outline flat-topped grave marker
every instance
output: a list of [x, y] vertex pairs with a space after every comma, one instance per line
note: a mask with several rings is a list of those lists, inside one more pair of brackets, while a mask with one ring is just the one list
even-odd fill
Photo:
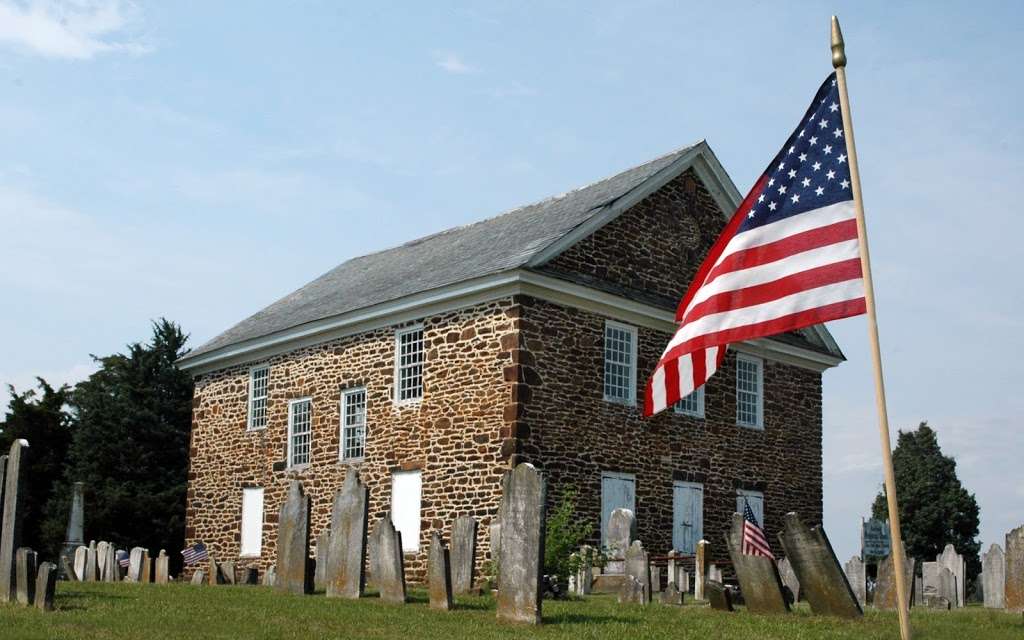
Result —
[[453, 522], [450, 553], [452, 586], [454, 595], [461, 595], [470, 593], [474, 586], [474, 582], [478, 524], [473, 516], [460, 516]]

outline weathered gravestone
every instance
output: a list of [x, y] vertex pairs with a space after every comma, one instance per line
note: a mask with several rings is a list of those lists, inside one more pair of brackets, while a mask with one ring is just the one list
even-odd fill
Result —
[[96, 552], [98, 576], [97, 579], [100, 581], [107, 581], [107, 551], [110, 546], [109, 542], [100, 540], [96, 545]]
[[985, 608], [992, 608], [1001, 609], [1005, 607], [1005, 556], [999, 544], [991, 544], [989, 551], [982, 555], [982, 564], [983, 570], [981, 580]]
[[783, 586], [775, 563], [771, 558], [745, 554], [741, 552], [742, 545], [744, 516], [734, 512], [731, 531], [725, 536], [728, 549], [739, 584], [744, 603], [750, 612], [764, 614], [789, 613], [789, 605], [783, 593]]
[[0, 525], [0, 602], [14, 602], [16, 585], [15, 554], [21, 543], [21, 537], [24, 502], [27, 491], [27, 457], [29, 445], [28, 440], [18, 439], [11, 444], [5, 470], [2, 521]]
[[309, 527], [310, 499], [304, 494], [301, 483], [296, 480], [291, 480], [287, 496], [280, 509], [278, 521], [278, 535], [275, 588], [280, 591], [299, 595], [311, 593], [313, 586], [309, 563], [310, 541]]
[[664, 590], [660, 593], [660, 603], [666, 605], [683, 605], [684, 601], [684, 592], [678, 589], [674, 581], [670, 581]]
[[316, 538], [316, 548], [315, 553], [316, 559], [314, 575], [314, 589], [318, 591], [326, 589], [330, 533], [329, 528], [325, 528]]
[[496, 563], [500, 555], [501, 531], [500, 521], [495, 518], [493, 522], [489, 526], [489, 533], [490, 555], [492, 561]]
[[16, 601], [23, 606], [32, 606], [34, 599], [38, 557], [36, 552], [29, 548], [23, 547], [16, 550]]
[[130, 582], [138, 583], [142, 582], [143, 564], [145, 557], [145, 549], [138, 547], [134, 547], [130, 552], [128, 570], [126, 580]]
[[946, 566], [941, 566], [939, 573], [939, 595], [953, 604], [958, 596], [958, 589], [956, 577]]
[[578, 555], [579, 561], [579, 565], [575, 575], [577, 588], [576, 595], [588, 595], [592, 593], [593, 583], [593, 560], [595, 557], [595, 550], [590, 545], [583, 545]]
[[57, 567], [53, 563], [47, 562], [43, 562], [39, 566], [36, 578], [34, 593], [34, 603], [37, 608], [43, 611], [53, 611], [55, 588], [57, 577]]
[[853, 618], [863, 616], [863, 611], [837, 559], [826, 534], [821, 526], [807, 527], [795, 512], [789, 512], [784, 519], [784, 530], [779, 535], [779, 539], [798, 581], [794, 595], [802, 591], [814, 614]]
[[120, 566], [117, 557], [117, 551], [113, 544], [108, 543], [103, 554], [104, 559], [103, 576], [103, 581], [112, 583], [120, 581]]
[[326, 589], [328, 597], [359, 598], [363, 593], [366, 581], [365, 564], [367, 545], [369, 491], [354, 469], [348, 469], [343, 485], [335, 495], [333, 503], [327, 556]]
[[[84, 544], [83, 536], [84, 514], [84, 482], [75, 482], [72, 486], [72, 497], [64, 545], [62, 549], [61, 558], [67, 558], [71, 563], [77, 548]], [[65, 576], [71, 580], [77, 579], [70, 575]]]
[[862, 608], [866, 603], [866, 576], [865, 565], [859, 556], [852, 556], [850, 560], [846, 563], [844, 568], [847, 579], [853, 592]]
[[206, 572], [201, 569], [196, 569], [191, 579], [191, 584], [198, 586], [202, 585], [206, 583]]
[[87, 553], [87, 557], [84, 580], [88, 582], [96, 581], [99, 579], [98, 566], [98, 549], [97, 544], [94, 540], [89, 543]]
[[236, 584], [236, 565], [234, 561], [226, 561], [221, 563], [219, 567], [221, 575], [225, 584], [232, 585]]
[[964, 558], [956, 552], [955, 547], [951, 544], [947, 544], [944, 548], [942, 553], [936, 557], [936, 562], [950, 571], [955, 581], [955, 591], [952, 598], [949, 599], [953, 607], [964, 607], [966, 591], [965, 588], [966, 566]]
[[[876, 586], [874, 594], [874, 606], [879, 609], [890, 610], [898, 610], [898, 601], [894, 565], [894, 556], [891, 554], [883, 559], [878, 565]], [[914, 570], [915, 560], [907, 556], [904, 549], [904, 583], [908, 599], [908, 603], [913, 601]]]
[[497, 618], [504, 621], [540, 624], [542, 611], [542, 576], [545, 529], [546, 481], [543, 474], [528, 463], [522, 463], [504, 473], [502, 484], [502, 494], [499, 510], [499, 520], [501, 524], [497, 606]]
[[627, 578], [623, 583], [619, 598], [620, 603], [650, 604], [652, 597], [652, 578], [648, 552], [644, 549], [641, 541], [635, 539], [625, 551], [625, 574]]
[[155, 561], [155, 584], [168, 584], [169, 580], [169, 558], [166, 554], [165, 550], [161, 549]]
[[264, 586], [273, 587], [276, 585], [276, 568], [274, 565], [270, 565], [265, 572], [263, 582]]
[[375, 554], [372, 558], [372, 569], [375, 583], [380, 591], [380, 596], [383, 601], [394, 604], [404, 604], [406, 600], [406, 587], [404, 571], [404, 559], [402, 545], [401, 532], [395, 529], [390, 514], [378, 521], [373, 533]]
[[623, 508], [619, 508], [612, 511], [608, 521], [607, 542], [610, 557], [603, 572], [613, 574], [620, 574], [625, 573], [625, 554], [636, 537], [636, 519], [633, 511]]
[[707, 565], [708, 541], [701, 539], [696, 546], [694, 586], [694, 596], [696, 600], [701, 601], [705, 600], [705, 582], [708, 577], [707, 572]]
[[710, 580], [705, 580], [704, 591], [712, 609], [731, 612], [733, 608], [731, 594], [730, 590], [724, 585], [720, 581]]
[[60, 559], [61, 566], [57, 574], [67, 576], [68, 581], [78, 581], [72, 564], [66, 556], [61, 556]]
[[148, 584], [152, 581], [154, 572], [153, 567], [153, 558], [150, 557], [148, 549], [144, 549], [143, 558], [142, 569], [140, 581], [144, 584]]
[[447, 611], [453, 609], [453, 580], [449, 552], [445, 547], [438, 533], [432, 532], [428, 563], [429, 591], [429, 602], [431, 608]]
[[1024, 611], [1024, 525], [1007, 533], [1005, 539], [1005, 576], [1004, 599], [1005, 607], [1008, 611], [1017, 612]]
[[214, 586], [224, 584], [224, 579], [220, 564], [216, 561], [214, 557], [210, 556], [208, 559], [208, 568], [206, 573], [208, 582], [209, 585]]
[[75, 548], [73, 568], [76, 580], [81, 581], [85, 581], [86, 566], [89, 549], [85, 545]]
[[796, 574], [788, 557], [784, 557], [777, 561], [778, 570], [784, 586], [789, 589], [792, 596], [792, 602], [799, 602], [800, 594], [800, 584]]
[[650, 575], [651, 598], [653, 599], [653, 595], [661, 592], [661, 567], [653, 564], [649, 567]]
[[910, 606], [924, 606], [924, 584], [921, 576], [915, 576], [914, 583], [913, 604]]
[[474, 585], [477, 532], [477, 521], [471, 516], [461, 516], [455, 519], [452, 530], [450, 557], [451, 561], [452, 586], [455, 596], [470, 593]]

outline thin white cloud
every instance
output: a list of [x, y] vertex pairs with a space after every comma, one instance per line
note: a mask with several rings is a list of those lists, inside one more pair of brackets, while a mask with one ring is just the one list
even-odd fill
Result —
[[117, 52], [140, 54], [150, 51], [151, 47], [136, 40], [128, 31], [138, 20], [139, 12], [135, 5], [119, 0], [32, 0], [28, 2], [0, 0], [0, 42], [22, 51], [50, 58], [88, 60], [98, 54]]
[[436, 66], [452, 74], [468, 74], [476, 71], [476, 69], [465, 62], [460, 56], [453, 52], [447, 51], [434, 51], [433, 54]]

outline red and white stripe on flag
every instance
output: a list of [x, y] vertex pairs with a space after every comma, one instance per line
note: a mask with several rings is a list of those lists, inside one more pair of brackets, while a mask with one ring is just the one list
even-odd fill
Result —
[[856, 220], [834, 73], [823, 83], [799, 125], [738, 208], [702, 264], [676, 312], [677, 329], [663, 353], [647, 385], [644, 412], [647, 417], [665, 409], [702, 386], [721, 364], [728, 344], [768, 336], [866, 312]]
[[763, 532], [758, 526], [744, 519], [743, 534], [743, 538], [741, 546], [741, 552], [746, 555], [753, 555], [762, 556], [774, 559], [773, 555]]

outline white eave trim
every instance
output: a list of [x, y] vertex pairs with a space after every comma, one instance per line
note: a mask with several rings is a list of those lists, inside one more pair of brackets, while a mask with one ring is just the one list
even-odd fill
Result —
[[[195, 356], [187, 356], [179, 362], [179, 367], [197, 375], [229, 367], [267, 359], [273, 356], [340, 338], [413, 321], [429, 316], [515, 295], [527, 295], [559, 304], [593, 312], [606, 318], [641, 326], [671, 334], [675, 329], [674, 314], [669, 311], [585, 286], [532, 271], [519, 269], [490, 275], [401, 298], [330, 318], [308, 323], [270, 335], [244, 341]], [[841, 358], [767, 339], [732, 345], [737, 350], [821, 372], [842, 362]]]

